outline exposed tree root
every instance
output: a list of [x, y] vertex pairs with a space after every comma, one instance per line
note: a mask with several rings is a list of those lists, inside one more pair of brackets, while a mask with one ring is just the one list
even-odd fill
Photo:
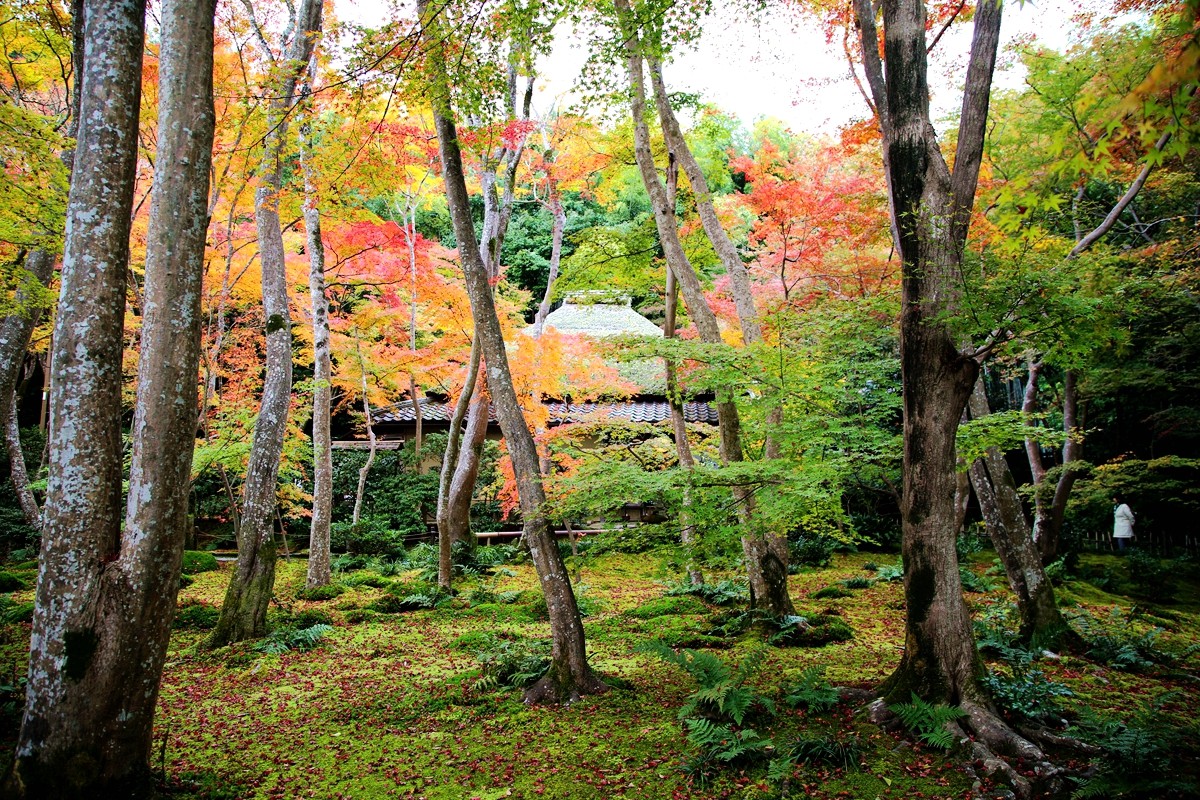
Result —
[[[992, 710], [978, 702], [964, 701], [959, 706], [967, 716], [947, 725], [973, 763], [968, 770], [978, 776], [1009, 787], [1013, 796], [1022, 800], [1065, 796], [1071, 790], [1066, 778], [1070, 771], [1052, 761], [1040, 745], [1092, 757], [1101, 754], [1099, 748], [1041, 728], [1031, 727], [1014, 730]], [[881, 698], [876, 697], [864, 706], [864, 712], [873, 723], [890, 732], [904, 729], [901, 721]], [[839, 691], [844, 699], [869, 699], [875, 695], [857, 689], [842, 687]]]
[[604, 693], [610, 687], [589, 671], [584, 681], [556, 680], [553, 671], [525, 690], [523, 700], [526, 705], [567, 705], [579, 701], [583, 696]]

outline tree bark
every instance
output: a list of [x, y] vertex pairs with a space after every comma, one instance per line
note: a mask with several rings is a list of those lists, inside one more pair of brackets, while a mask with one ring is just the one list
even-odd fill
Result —
[[20, 439], [20, 432], [18, 423], [16, 398], [14, 396], [8, 409], [5, 431], [5, 441], [9, 457], [11, 481], [24, 517], [27, 524], [39, 532], [42, 528], [41, 513], [37, 500], [30, 485], [23, 449]]
[[201, 289], [214, 116], [212, 90], [214, 2], [165, 2], [162, 11], [159, 134], [147, 250], [144, 316], [128, 507], [121, 531], [121, 360], [126, 267], [136, 159], [145, 5], [136, 1], [84, 3], [83, 10], [83, 74], [79, 136], [70, 199], [50, 402], [52, 455], [25, 713], [6, 796], [37, 798], [140, 797], [151, 795], [149, 761], [153, 714], [174, 611], [187, 509], [187, 488], [196, 429]]
[[[1057, 606], [1052, 584], [1046, 574], [1032, 536], [1012, 474], [1002, 453], [994, 446], [970, 466], [970, 477], [981, 507], [988, 534], [1004, 567], [1009, 584], [1016, 598], [1021, 621], [1020, 636], [1025, 642], [1036, 641], [1045, 646], [1053, 646], [1068, 628]], [[980, 420], [990, 413], [982, 375], [976, 382], [968, 404], [971, 417]]]
[[238, 560], [223, 603], [220, 618], [207, 643], [213, 648], [266, 634], [266, 617], [275, 578], [276, 550], [273, 534], [278, 474], [290, 404], [292, 376], [291, 322], [281, 225], [278, 210], [283, 150], [286, 144], [289, 115], [296, 100], [296, 85], [305, 71], [321, 26], [322, 0], [302, 0], [289, 27], [293, 37], [286, 45], [283, 64], [278, 64], [279, 78], [271, 85], [264, 150], [255, 197], [255, 212], [262, 280], [263, 307], [266, 330], [266, 375], [258, 417], [255, 425], [244, 489], [241, 525], [238, 534]]
[[361, 353], [361, 343], [356, 338], [356, 349], [360, 366], [362, 395], [366, 430], [369, 446], [367, 459], [359, 473], [352, 516], [352, 525], [358, 525], [361, 518], [361, 511], [365, 495], [367, 480], [377, 454], [377, 440], [374, 432], [372, 412], [369, 397], [369, 388], [367, 377], [366, 366]]
[[543, 509], [545, 500], [535, 444], [520, 407], [510, 373], [499, 319], [493, 301], [487, 271], [477, 248], [446, 74], [442, 26], [426, 0], [418, 0], [418, 10], [429, 55], [435, 125], [438, 133], [445, 189], [482, 353], [487, 365], [488, 384], [514, 467], [524, 524], [524, 532], [547, 604], [552, 638], [552, 663], [546, 676], [526, 692], [527, 702], [572, 700], [584, 694], [602, 691], [607, 687], [594, 675], [588, 663], [583, 627], [568, 575]]
[[477, 378], [467, 418], [466, 429], [463, 435], [463, 444], [451, 479], [446, 507], [446, 522], [450, 543], [461, 542], [473, 546], [475, 541], [471, 528], [470, 509], [481, 463], [482, 452], [490, 414], [490, 401], [485, 377], [481, 374]]
[[[1033, 536], [1043, 563], [1048, 565], [1061, 555], [1061, 536], [1067, 501], [1079, 474], [1076, 468], [1082, 457], [1082, 432], [1077, 425], [1077, 401], [1074, 371], [1067, 370], [1064, 377], [1062, 414], [1065, 439], [1062, 452], [1062, 467], [1052, 493], [1045, 486], [1047, 471], [1042, 461], [1039, 443], [1033, 438], [1025, 439], [1025, 449], [1033, 478], [1035, 505]], [[1040, 362], [1030, 362], [1022, 407], [1027, 426], [1033, 424], [1032, 415], [1037, 409], [1038, 381], [1044, 365]]]
[[534, 336], [540, 336], [542, 332], [546, 318], [549, 313], [553, 288], [556, 282], [560, 268], [562, 247], [566, 224], [566, 215], [556, 188], [552, 188], [550, 197], [546, 205], [551, 212], [553, 221], [552, 230], [552, 248], [546, 290], [537, 310], [534, 322]]
[[[703, 342], [719, 345], [722, 341], [716, 318], [708, 304], [698, 277], [682, 246], [674, 207], [654, 165], [645, 113], [646, 98], [641, 47], [635, 18], [627, 0], [616, 0], [618, 25], [621, 29], [631, 89], [631, 111], [635, 135], [635, 155], [643, 181], [649, 195], [659, 237], [668, 267], [675, 275], [688, 312]], [[752, 607], [762, 606], [775, 617], [795, 614], [787, 587], [786, 542], [780, 542], [777, 534], [765, 533], [757, 528], [754, 512], [753, 492], [743, 487], [734, 487], [733, 494], [744, 529], [743, 546], [750, 586]], [[736, 406], [730, 397], [718, 397], [717, 407], [721, 440], [721, 458], [726, 463], [744, 460], [740, 437], [740, 419]]]
[[[687, 434], [683, 405], [678, 387], [675, 364], [671, 359], [666, 359], [666, 384], [673, 436], [680, 469], [689, 474], [694, 470], [695, 464]], [[692, 499], [690, 486], [685, 485], [682, 494], [680, 516], [681, 544], [687, 555], [687, 571], [689, 583], [700, 586], [704, 581], [703, 574], [695, 564], [692, 551], [694, 547], [697, 530], [692, 518]], [[678, 295], [674, 273], [668, 269], [666, 274], [664, 338], [675, 338]]]
[[317, 74], [316, 51], [315, 46], [309, 68], [308, 84], [303, 94], [306, 99], [305, 117], [300, 127], [300, 155], [305, 187], [303, 213], [306, 231], [306, 248], [310, 261], [309, 286], [312, 311], [314, 373], [312, 432], [314, 467], [314, 486], [306, 585], [309, 589], [328, 585], [332, 579], [330, 547], [333, 494], [333, 474], [330, 425], [332, 368], [330, 349], [330, 331], [325, 279], [325, 258], [315, 172], [313, 165], [311, 86]]
[[955, 294], [978, 176], [1001, 16], [998, 2], [987, 0], [977, 8], [953, 174], [945, 164], [929, 117], [924, 5], [918, 0], [884, 0], [886, 77], [879, 72], [873, 10], [867, 2], [855, 3], [868, 77], [879, 110], [895, 227], [902, 261], [903, 288], [900, 339], [904, 399], [903, 546], [907, 607], [905, 652], [896, 671], [880, 688], [887, 700], [906, 700], [912, 691], [928, 701], [958, 703], [983, 697], [977, 681], [980, 668], [958, 572], [956, 553], [955, 474], [955, 433], [979, 368], [971, 353], [959, 352], [942, 318], [957, 305]]

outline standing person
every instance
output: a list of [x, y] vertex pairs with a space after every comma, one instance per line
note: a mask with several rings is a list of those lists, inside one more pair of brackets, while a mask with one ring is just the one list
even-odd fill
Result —
[[1133, 529], [1135, 517], [1129, 506], [1123, 502], [1123, 498], [1119, 496], [1114, 496], [1114, 523], [1113, 536], [1119, 551], [1124, 551], [1128, 540], [1134, 536]]

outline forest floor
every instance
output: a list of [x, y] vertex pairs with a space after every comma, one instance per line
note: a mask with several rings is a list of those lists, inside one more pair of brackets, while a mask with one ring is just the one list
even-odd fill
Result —
[[[304, 561], [280, 561], [272, 617], [280, 632], [272, 639], [209, 652], [198, 648], [223, 596], [231, 565], [195, 575], [183, 590], [156, 717], [153, 762], [173, 796], [203, 798], [479, 798], [762, 798], [786, 796], [821, 798], [956, 798], [970, 796], [974, 777], [963, 768], [963, 756], [926, 745], [912, 734], [883, 732], [846, 702], [820, 713], [782, 703], [781, 686], [817, 665], [832, 684], [870, 688], [894, 669], [903, 645], [904, 604], [901, 582], [884, 580], [895, 555], [838, 554], [828, 568], [802, 570], [789, 584], [801, 615], [839, 616], [853, 631], [853, 638], [818, 646], [764, 646], [761, 628], [739, 631], [739, 602], [724, 609], [689, 596], [664, 598], [664, 585], [680, 571], [667, 554], [609, 554], [568, 558], [584, 610], [591, 663], [613, 689], [566, 707], [526, 707], [518, 691], [495, 679], [500, 661], [519, 674], [549, 630], [531, 566], [519, 563], [461, 579], [459, 595], [436, 608], [392, 613], [422, 589], [417, 572], [381, 565], [337, 574], [340, 593], [326, 600], [302, 600]], [[1013, 705], [1066, 717], [1108, 736], [1131, 730], [1090, 716], [1127, 721], [1146, 734], [1123, 755], [1109, 756], [1100, 778], [1134, 784], [1099, 796], [1141, 796], [1165, 772], [1181, 785], [1195, 779], [1200, 749], [1193, 712], [1200, 704], [1200, 656], [1188, 649], [1200, 644], [1200, 590], [1192, 566], [1181, 567], [1179, 596], [1168, 604], [1131, 596], [1125, 563], [1115, 556], [1088, 555], [1074, 578], [1059, 585], [1060, 604], [1091, 641], [1089, 657], [1050, 657], [1017, 664]], [[773, 716], [761, 704], [751, 708], [744, 724], [773, 739], [775, 749], [713, 769], [708, 777], [681, 768], [696, 755], [677, 714], [697, 685], [677, 667], [637, 648], [653, 638], [674, 646], [705, 647], [731, 665], [762, 649], [763, 663], [748, 684], [778, 704]], [[34, 574], [27, 563], [5, 568], [24, 587], [1, 596], [0, 666], [0, 747], [10, 754], [19, 720], [20, 686], [30, 634], [27, 618]], [[987, 551], [970, 556], [976, 591], [967, 594], [983, 638], [1003, 646], [1013, 612], [1007, 590]], [[797, 741], [811, 742], [783, 785], [767, 778], [766, 756], [791, 750]], [[989, 667], [1002, 677], [1015, 671], [987, 652]], [[812, 597], [832, 585], [845, 597]], [[332, 624], [317, 642], [311, 625]], [[1188, 796], [1158, 790], [1144, 796]]]

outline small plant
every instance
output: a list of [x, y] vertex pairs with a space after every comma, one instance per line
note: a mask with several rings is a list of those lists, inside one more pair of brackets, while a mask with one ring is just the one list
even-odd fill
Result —
[[1114, 608], [1107, 622], [1102, 623], [1085, 612], [1075, 615], [1073, 620], [1078, 626], [1087, 647], [1087, 656], [1121, 671], [1138, 672], [1150, 669], [1157, 663], [1171, 664], [1192, 654], [1194, 647], [1181, 652], [1169, 652], [1159, 647], [1157, 641], [1164, 629], [1153, 627], [1139, 634], [1134, 628], [1132, 618], [1125, 618], [1118, 608]]
[[8, 597], [0, 597], [0, 621], [9, 624], [33, 622], [32, 621], [35, 604], [31, 602], [25, 603], [12, 602]]
[[960, 578], [964, 589], [969, 592], [978, 593], [988, 593], [996, 591], [998, 587], [995, 581], [991, 580], [990, 576], [983, 575], [979, 575], [966, 566], [960, 565], [959, 568]]
[[874, 581], [863, 576], [854, 576], [840, 582], [848, 589], [868, 589], [874, 585]]
[[714, 583], [693, 584], [687, 581], [668, 584], [665, 596], [673, 596], [694, 595], [718, 606], [727, 606], [748, 599], [748, 590], [746, 585], [727, 579]]
[[1014, 714], [1033, 720], [1042, 720], [1061, 713], [1059, 698], [1074, 696], [1068, 688], [1047, 678], [1042, 670], [1034, 668], [1014, 668], [1012, 676], [990, 671], [984, 677], [982, 683], [996, 701], [1003, 707]]
[[876, 574], [876, 581], [893, 582], [902, 580], [904, 575], [902, 562], [898, 562], [892, 565], [884, 565], [879, 568]]
[[873, 573], [878, 572], [880, 566], [873, 561], [868, 561], [863, 564], [862, 569], [865, 571]]
[[774, 622], [777, 631], [767, 639], [772, 644], [779, 646], [794, 646], [819, 647], [833, 642], [846, 641], [854, 639], [854, 631], [839, 615], [825, 613], [808, 617], [790, 616]]
[[1105, 753], [1097, 761], [1095, 774], [1086, 779], [1074, 779], [1081, 784], [1073, 796], [1077, 798], [1102, 798], [1185, 797], [1195, 796], [1197, 785], [1182, 772], [1175, 760], [1177, 743], [1196, 736], [1196, 729], [1183, 730], [1168, 723], [1162, 712], [1163, 705], [1173, 692], [1159, 697], [1128, 721], [1106, 718], [1085, 707], [1080, 710], [1079, 720], [1067, 733], [1100, 747]]
[[280, 627], [273, 631], [265, 638], [254, 645], [253, 649], [258, 652], [277, 655], [290, 651], [307, 651], [315, 648], [326, 635], [332, 630], [332, 626], [325, 624], [317, 624], [306, 628], [298, 628], [290, 626]]
[[493, 634], [486, 633], [478, 637], [462, 636], [455, 644], [458, 648], [473, 653], [481, 665], [475, 684], [475, 689], [486, 690], [502, 687], [519, 689], [532, 685], [546, 673], [551, 663], [551, 654], [550, 642], [546, 640], [512, 639], [503, 639]]
[[219, 566], [217, 559], [212, 553], [201, 551], [184, 551], [182, 558], [182, 573], [189, 575], [218, 570]]
[[839, 586], [828, 586], [814, 592], [811, 596], [814, 599], [838, 599], [853, 596], [853, 592]]
[[890, 710], [896, 713], [905, 726], [922, 741], [933, 747], [946, 750], [955, 744], [955, 736], [948, 727], [949, 723], [967, 716], [959, 707], [943, 704], [931, 704], [923, 700], [913, 692], [911, 703], [890, 705]]
[[762, 737], [753, 729], [738, 729], [726, 724], [720, 724], [704, 718], [693, 718], [685, 720], [688, 741], [697, 751], [684, 765], [684, 773], [694, 776], [703, 786], [719, 768], [752, 763], [765, 757], [773, 747], [772, 739]]
[[794, 708], [802, 707], [810, 711], [819, 713], [833, 708], [839, 702], [839, 693], [825, 678], [825, 668], [821, 666], [812, 666], [805, 670], [794, 680], [783, 685], [783, 703]]
[[849, 771], [858, 769], [862, 751], [862, 741], [855, 735], [843, 740], [828, 736], [819, 736], [805, 734], [780, 749], [780, 755], [770, 761], [767, 777], [769, 781], [777, 785], [782, 784], [786, 795], [786, 783], [790, 778], [796, 765], [805, 762], [817, 765], [824, 765]]
[[19, 577], [7, 571], [0, 571], [0, 592], [9, 592], [18, 591], [26, 588], [26, 582]]
[[759, 708], [771, 714], [774, 710], [773, 703], [745, 684], [761, 667], [766, 652], [761, 649], [749, 651], [736, 669], [732, 669], [719, 658], [707, 652], [685, 649], [678, 653], [659, 641], [650, 641], [638, 646], [637, 651], [656, 656], [688, 673], [698, 684], [698, 690], [691, 695], [679, 713], [679, 718], [684, 719], [697, 715], [718, 722], [732, 722], [740, 726], [750, 709]]
[[373, 588], [386, 588], [392, 585], [392, 581], [386, 578], [381, 575], [369, 572], [362, 572], [343, 578], [341, 582], [344, 587], [359, 587], [363, 586]]

